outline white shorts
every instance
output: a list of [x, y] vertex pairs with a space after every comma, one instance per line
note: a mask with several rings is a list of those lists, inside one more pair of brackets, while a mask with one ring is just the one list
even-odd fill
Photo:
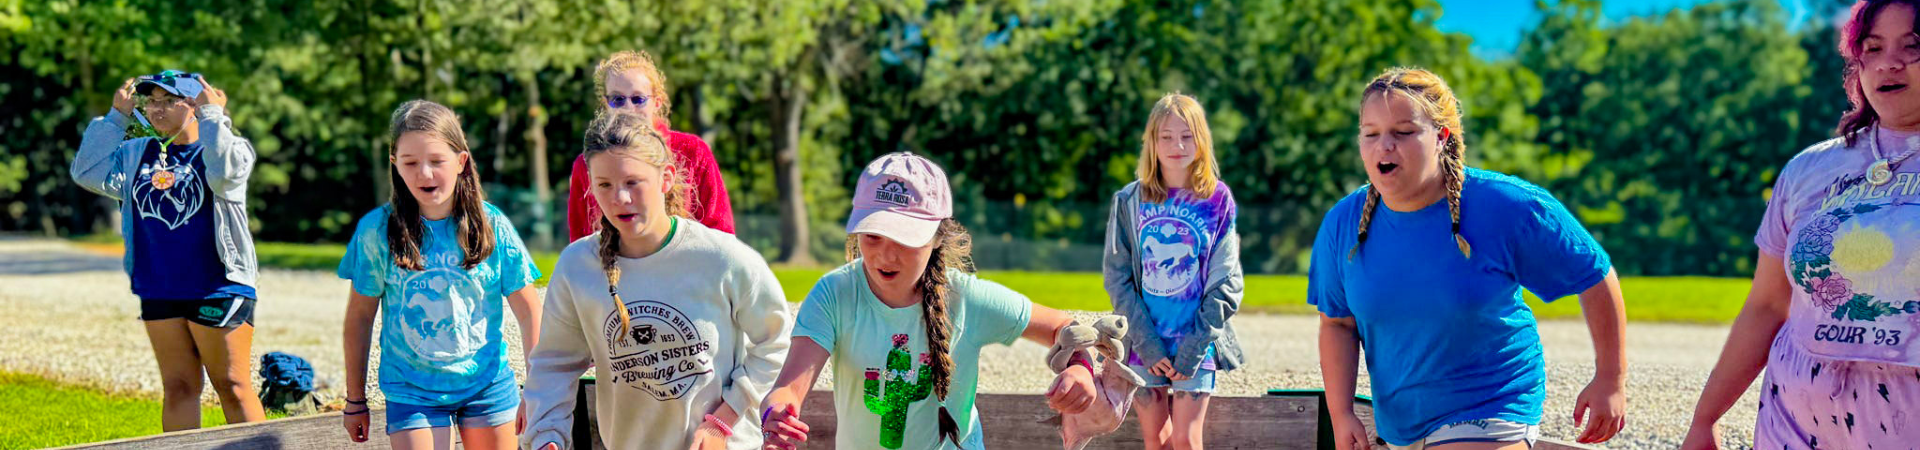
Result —
[[1447, 425], [1440, 428], [1420, 440], [1406, 446], [1388, 445], [1392, 450], [1423, 450], [1428, 447], [1446, 444], [1468, 442], [1525, 442], [1528, 448], [1532, 448], [1541, 436], [1540, 426], [1496, 419], [1466, 421]]

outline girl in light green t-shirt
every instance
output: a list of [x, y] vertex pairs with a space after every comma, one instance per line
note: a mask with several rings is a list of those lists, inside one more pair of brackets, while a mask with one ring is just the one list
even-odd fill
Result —
[[[973, 403], [978, 382], [980, 349], [989, 344], [1007, 345], [1021, 337], [1050, 346], [1061, 329], [1073, 323], [1065, 313], [1034, 304], [1020, 294], [965, 271], [970, 262], [970, 235], [951, 215], [951, 195], [945, 175], [936, 164], [908, 152], [883, 156], [866, 167], [857, 186], [848, 228], [848, 263], [822, 277], [806, 298], [796, 320], [791, 351], [761, 414], [767, 448], [790, 448], [807, 437], [808, 426], [799, 420], [802, 404], [829, 358], [835, 366], [836, 446], [841, 449], [983, 449], [979, 414]], [[1081, 363], [1060, 373], [1047, 393], [1049, 406], [1065, 413], [1080, 413], [1095, 401], [1090, 365]]]

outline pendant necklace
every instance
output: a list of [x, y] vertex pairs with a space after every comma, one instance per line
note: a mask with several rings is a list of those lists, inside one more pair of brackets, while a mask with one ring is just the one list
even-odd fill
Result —
[[169, 147], [177, 135], [160, 143], [159, 155], [155, 164], [155, 172], [151, 179], [153, 187], [159, 190], [169, 190], [178, 180], [178, 175], [172, 170], [173, 164], [168, 163], [169, 155]]
[[1879, 134], [1882, 130], [1876, 126], [1874, 136], [1869, 139], [1870, 148], [1875, 160], [1868, 169], [1867, 180], [1872, 185], [1877, 186], [1885, 184], [1893, 179], [1893, 168], [1920, 150], [1920, 136], [1913, 136], [1906, 139], [1907, 148], [1904, 152], [1891, 158], [1883, 156], [1879, 147]]

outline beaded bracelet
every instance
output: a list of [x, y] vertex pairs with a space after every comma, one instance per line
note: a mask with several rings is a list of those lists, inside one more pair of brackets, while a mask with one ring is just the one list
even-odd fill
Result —
[[706, 414], [703, 420], [707, 423], [713, 425], [720, 430], [722, 437], [730, 437], [733, 433], [730, 426], [724, 423], [715, 416], [711, 414]]

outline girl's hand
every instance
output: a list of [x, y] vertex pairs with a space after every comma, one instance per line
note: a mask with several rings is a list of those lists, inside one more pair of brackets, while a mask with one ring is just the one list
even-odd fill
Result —
[[1691, 427], [1686, 438], [1680, 447], [1681, 450], [1717, 450], [1723, 448], [1713, 425], [1701, 426], [1697, 424]]
[[798, 443], [806, 441], [810, 427], [800, 420], [799, 412], [796, 405], [791, 404], [778, 404], [769, 406], [762, 422], [764, 443], [763, 450], [789, 450], [797, 448]]
[[227, 97], [223, 90], [214, 87], [209, 84], [205, 78], [200, 78], [200, 81], [203, 85], [203, 89], [195, 99], [196, 105], [216, 105], [225, 108], [227, 104]]
[[1096, 397], [1092, 374], [1086, 366], [1077, 364], [1069, 367], [1058, 375], [1046, 394], [1050, 408], [1065, 414], [1081, 413], [1091, 406]]
[[112, 102], [112, 108], [124, 115], [130, 115], [134, 112], [135, 102], [134, 98], [135, 94], [134, 86], [137, 82], [137, 78], [129, 78], [123, 84], [115, 93]]
[[[370, 408], [362, 405], [349, 405], [342, 415], [343, 426], [347, 432], [350, 440], [357, 443], [366, 442], [368, 438], [370, 423]], [[358, 407], [357, 411], [352, 409]]]
[[1371, 448], [1366, 428], [1356, 415], [1349, 413], [1343, 415], [1335, 413], [1332, 424], [1335, 442], [1337, 450], [1362, 450]]
[[1170, 360], [1166, 358], [1161, 358], [1158, 362], [1154, 363], [1149, 369], [1150, 373], [1156, 376], [1166, 377], [1170, 378], [1176, 374]]
[[526, 404], [524, 397], [518, 408], [516, 423], [516, 435], [524, 434], [527, 421]]
[[726, 450], [727, 439], [722, 432], [722, 431], [710, 424], [704, 422], [695, 431], [693, 437], [690, 450]]
[[1623, 429], [1626, 423], [1626, 400], [1623, 383], [1596, 378], [1579, 394], [1574, 412], [1574, 425], [1580, 427], [1584, 419], [1585, 426], [1584, 430], [1577, 439], [1578, 443], [1591, 444], [1606, 442]]

